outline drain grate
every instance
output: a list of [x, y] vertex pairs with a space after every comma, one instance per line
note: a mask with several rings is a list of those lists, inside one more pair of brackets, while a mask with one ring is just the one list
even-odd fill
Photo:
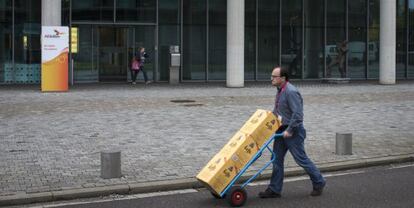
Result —
[[196, 103], [192, 104], [185, 104], [182, 106], [189, 107], [195, 107], [202, 106], [204, 105], [199, 103]]
[[18, 150], [13, 149], [8, 151], [11, 153], [18, 152], [26, 152], [29, 150], [22, 150], [18, 149]]
[[191, 103], [195, 102], [195, 100], [191, 100], [181, 99], [182, 100], [179, 99], [177, 100], [170, 100], [170, 102], [177, 103]]

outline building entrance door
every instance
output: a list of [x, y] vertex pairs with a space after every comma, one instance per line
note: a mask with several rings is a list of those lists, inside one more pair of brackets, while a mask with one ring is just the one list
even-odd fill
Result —
[[[144, 48], [148, 56], [145, 60], [144, 69], [146, 73], [149, 80], [158, 80], [157, 76], [155, 76], [157, 73], [156, 67], [157, 65], [157, 45], [155, 39], [155, 26], [149, 25], [142, 25], [138, 26], [132, 26], [127, 28], [127, 33], [128, 57], [130, 61], [133, 55], [137, 55], [140, 48]], [[144, 79], [141, 71], [136, 79], [140, 82], [144, 80]], [[128, 74], [128, 80], [131, 80], [130, 72]], [[129, 67], [128, 70], [129, 71]]]
[[[145, 47], [146, 51], [149, 56], [145, 63], [145, 70], [149, 80], [157, 79], [154, 75], [156, 71], [157, 49], [155, 39], [155, 26], [142, 25], [138, 26], [127, 26], [123, 25], [115, 26], [91, 25], [73, 25], [71, 26], [79, 28], [79, 47], [77, 53], [72, 53], [72, 57], [74, 61], [74, 82], [123, 82], [130, 81], [130, 63], [132, 56], [137, 54], [140, 47]], [[142, 73], [139, 73], [137, 80], [143, 81]]]
[[[99, 39], [98, 44], [98, 52], [99, 56], [98, 60], [99, 74], [99, 82], [124, 81], [130, 81], [130, 62], [133, 55], [137, 55], [140, 48], [144, 47], [149, 57], [145, 64], [144, 68], [149, 80], [153, 80], [155, 76], [153, 76], [155, 69], [154, 61], [156, 56], [155, 37], [155, 33], [154, 35], [155, 28], [150, 26], [137, 26], [133, 27], [99, 27], [98, 30]], [[142, 75], [138, 75], [138, 80], [143, 80]]]
[[98, 27], [98, 57], [99, 81], [101, 82], [122, 81], [126, 81], [127, 79], [128, 58], [127, 31], [128, 28], [116, 27]]

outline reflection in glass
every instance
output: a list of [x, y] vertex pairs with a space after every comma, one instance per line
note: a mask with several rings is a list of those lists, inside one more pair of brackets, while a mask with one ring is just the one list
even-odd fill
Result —
[[114, 8], [114, 0], [72, 0], [72, 20], [75, 21], [108, 21], [113, 22]]
[[126, 28], [108, 27], [98, 27], [98, 61], [99, 77], [99, 81], [126, 81], [127, 79], [128, 64], [129, 62], [127, 54], [127, 46], [126, 44], [127, 32]]
[[[147, 74], [148, 78], [149, 82], [150, 81], [154, 80], [154, 75], [153, 77], [155, 67], [155, 63], [156, 51], [154, 50], [155, 46], [155, 36], [154, 31], [155, 33], [155, 27], [153, 26], [136, 26], [135, 29], [135, 40], [134, 38], [135, 44], [134, 42], [133, 46], [137, 52], [140, 48], [144, 47], [146, 52], [148, 56], [145, 60], [144, 68]], [[139, 72], [137, 80], [144, 80], [143, 74]]]
[[180, 45], [180, 0], [159, 0], [159, 60], [159, 80], [163, 81], [167, 81], [169, 78], [169, 45]]
[[12, 61], [12, 4], [12, 0], [2, 0], [0, 3], [0, 83], [10, 83], [14, 82], [14, 77]]
[[97, 39], [96, 30], [92, 26], [86, 25], [82, 25], [78, 26], [74, 25], [72, 27], [78, 27], [78, 39], [79, 43], [78, 48], [78, 53], [72, 53], [72, 57], [74, 61], [73, 71], [74, 79], [74, 83], [85, 82], [98, 82], [97, 57]]
[[304, 78], [319, 78], [323, 76], [323, 69], [324, 65], [323, 61], [324, 53], [324, 15], [324, 0], [306, 0], [304, 5], [305, 13], [305, 51], [304, 58], [305, 56]]
[[254, 80], [255, 78], [256, 66], [256, 0], [245, 0], [245, 49], [244, 53], [245, 61], [244, 59], [245, 69], [245, 80]]
[[275, 66], [279, 64], [279, 0], [262, 0], [258, 2], [258, 65], [258, 74], [257, 79], [262, 80], [268, 80], [272, 70]]
[[227, 5], [226, 1], [220, 0], [209, 0], [209, 63], [208, 67], [209, 72], [208, 77], [209, 80], [222, 80], [226, 78], [226, 37], [226, 25], [227, 19], [226, 15], [227, 11]]
[[282, 46], [281, 53], [281, 65], [288, 68], [291, 74], [291, 78], [302, 78], [302, 20], [302, 0], [282, 0], [282, 33], [281, 42]]
[[397, 0], [397, 20], [396, 25], [397, 29], [396, 34], [396, 74], [397, 78], [405, 78], [406, 67], [406, 20], [406, 9], [405, 0]]
[[206, 0], [183, 0], [183, 62], [183, 80], [206, 80], [206, 12]]
[[326, 77], [346, 77], [346, 57], [348, 50], [348, 44], [346, 38], [345, 22], [346, 18], [346, 0], [338, 0], [334, 1], [327, 1], [327, 29], [326, 27], [327, 33], [325, 50], [326, 66]]
[[408, 64], [408, 68], [407, 75], [408, 73], [408, 78], [414, 78], [414, 0], [409, 0], [408, 3], [409, 3], [408, 8], [409, 9], [408, 12], [409, 17], [408, 18], [409, 25], [408, 26], [409, 34], [408, 41], [408, 59], [409, 57]]
[[146, 22], [155, 22], [156, 20], [156, 1], [152, 0], [116, 0], [116, 21], [119, 22], [131, 21]]
[[366, 19], [366, 13], [367, 9], [366, 0], [354, 0], [352, 1], [348, 1], [348, 20], [349, 18], [348, 27], [349, 40], [348, 45], [348, 54], [347, 52], [348, 60], [348, 77], [353, 78], [357, 78], [366, 79], [366, 62], [363, 60], [366, 55], [366, 42], [367, 38]]
[[40, 46], [41, 12], [41, 0], [26, 1], [24, 0], [15, 0], [15, 23], [14, 50], [15, 66], [14, 81], [17, 83], [40, 83], [40, 66], [41, 50]]
[[[369, 30], [368, 51], [368, 63], [369, 65], [368, 78], [379, 78], [379, 29], [380, 25], [379, 18], [379, 4], [380, 4], [379, 0], [369, 0], [369, 26], [368, 24]], [[366, 61], [366, 56], [365, 59]]]

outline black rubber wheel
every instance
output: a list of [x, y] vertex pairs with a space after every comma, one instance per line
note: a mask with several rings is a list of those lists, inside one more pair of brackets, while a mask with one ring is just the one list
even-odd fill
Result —
[[243, 206], [247, 199], [247, 193], [244, 189], [239, 186], [233, 186], [229, 191], [226, 196], [226, 198], [229, 203], [232, 207], [239, 207]]
[[[223, 197], [219, 197], [221, 196], [216, 194], [217, 193], [211, 192], [210, 192], [213, 197], [217, 199], [223, 199]], [[225, 198], [225, 195], [224, 196]]]

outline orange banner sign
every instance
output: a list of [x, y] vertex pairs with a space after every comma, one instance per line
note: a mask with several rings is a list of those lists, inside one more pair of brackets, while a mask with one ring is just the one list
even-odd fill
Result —
[[42, 26], [42, 59], [41, 82], [41, 88], [42, 92], [48, 92], [68, 91], [68, 69], [69, 35], [69, 31], [68, 27], [54, 26]]

